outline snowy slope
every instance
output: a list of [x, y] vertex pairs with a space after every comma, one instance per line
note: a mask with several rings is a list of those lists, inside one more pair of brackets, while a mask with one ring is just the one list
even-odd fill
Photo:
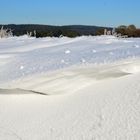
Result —
[[140, 140], [140, 54], [140, 39], [119, 39], [111, 36], [89, 37], [85, 37], [85, 36], [72, 39], [64, 37], [65, 38], [45, 38], [39, 39], [25, 37], [17, 37], [0, 40], [0, 140], [66, 140]]
[[25, 36], [19, 38], [18, 37], [0, 40], [0, 78], [0, 85], [1, 83], [13, 80], [24, 77], [31, 74], [42, 73], [67, 67], [74, 65], [79, 65], [83, 63], [90, 63], [94, 64], [99, 63], [107, 63], [126, 58], [132, 57], [136, 57], [140, 55], [140, 39], [118, 39], [112, 36], [106, 37], [80, 37], [72, 39], [64, 37], [59, 39], [57, 38], [44, 38], [42, 39], [28, 38]]

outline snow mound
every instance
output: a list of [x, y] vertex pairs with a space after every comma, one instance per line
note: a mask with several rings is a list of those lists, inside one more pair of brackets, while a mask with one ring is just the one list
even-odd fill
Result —
[[124, 62], [121, 61], [116, 63], [110, 64], [106, 64], [98, 66], [92, 66], [69, 68], [55, 72], [54, 72], [47, 74], [42, 74], [26, 77], [22, 79], [15, 81], [11, 84], [7, 85], [6, 89], [10, 87], [15, 89], [20, 88], [18, 89], [23, 89], [26, 91], [32, 91], [45, 94], [48, 95], [52, 95], [67, 94], [74, 93], [98, 82], [106, 81], [109, 79], [113, 79], [120, 78], [127, 75], [134, 74], [140, 72], [140, 61], [136, 60], [130, 61], [128, 60]]
[[[140, 58], [140, 38], [118, 38], [111, 36], [102, 36], [94, 37], [90, 36], [86, 37], [68, 38], [64, 37], [60, 38], [41, 38], [37, 39], [25, 36], [21, 37], [15, 37], [0, 40], [0, 140], [140, 140]], [[72, 52], [65, 55], [65, 50], [69, 50]]]
[[[43, 96], [34, 93], [32, 94], [26, 90], [17, 89], [5, 90], [0, 90], [0, 122], [1, 126], [6, 126], [0, 130], [0, 139], [13, 140], [31, 139], [38, 140], [42, 139], [63, 140], [71, 139], [74, 140], [93, 140], [91, 139], [100, 140], [105, 140], [120, 139], [124, 140], [126, 139], [139, 140], [140, 136], [139, 130], [140, 124], [140, 85], [139, 87], [140, 79], [140, 72], [131, 74], [123, 71], [124, 67], [131, 68], [137, 64], [138, 67], [139, 61], [128, 61], [123, 61], [111, 64], [94, 66], [72, 68], [65, 70], [44, 75], [37, 75], [33, 77], [29, 77], [17, 82], [16, 86], [23, 87], [26, 89], [33, 89], [45, 92], [51, 94], [51, 96]], [[62, 94], [57, 97], [56, 94]], [[15, 84], [11, 87], [14, 88]]]

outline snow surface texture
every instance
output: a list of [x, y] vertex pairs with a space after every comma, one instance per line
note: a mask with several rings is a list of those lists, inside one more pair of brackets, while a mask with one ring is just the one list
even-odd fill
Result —
[[140, 39], [120, 39], [110, 36], [90, 37], [80, 37], [71, 39], [66, 37], [60, 38], [45, 38], [39, 39], [25, 37], [17, 37], [0, 40], [0, 140], [84, 140], [140, 140], [140, 54]]
[[21, 37], [17, 37], [6, 39], [1, 39], [0, 42], [0, 84], [4, 82], [10, 81], [35, 74], [40, 73], [44, 73], [72, 66], [72, 65], [89, 64], [109, 63], [118, 60], [131, 57], [136, 57], [140, 55], [140, 48], [137, 46], [140, 46], [140, 39], [118, 39], [114, 37], [108, 36], [110, 37], [85, 37], [85, 36], [72, 39], [64, 37], [65, 38], [39, 38], [41, 39], [29, 38], [25, 36]]

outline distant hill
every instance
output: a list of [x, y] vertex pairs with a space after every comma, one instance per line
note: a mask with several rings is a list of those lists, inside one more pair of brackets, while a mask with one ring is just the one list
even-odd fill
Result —
[[102, 33], [105, 28], [108, 29], [113, 29], [109, 27], [90, 26], [84, 25], [76, 25], [60, 26], [43, 25], [33, 24], [20, 24], [22, 25], [8, 24], [10, 25], [0, 25], [0, 29], [3, 26], [5, 27], [3, 28], [8, 28], [13, 30], [13, 34], [17, 36], [23, 35], [27, 33], [28, 32], [34, 32], [34, 30], [35, 30], [37, 34], [37, 38], [38, 37], [53, 36], [58, 37], [61, 35], [68, 36], [68, 37], [72, 37], [84, 35], [96, 35]]

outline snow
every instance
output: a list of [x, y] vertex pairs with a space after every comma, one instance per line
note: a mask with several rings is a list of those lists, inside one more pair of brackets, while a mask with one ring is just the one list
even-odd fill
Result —
[[[0, 79], [0, 84], [9, 81], [22, 78], [23, 74], [25, 78], [25, 76], [32, 75], [40, 73], [44, 73], [60, 69], [69, 67], [75, 65], [80, 65], [86, 62], [90, 64], [110, 63], [121, 59], [125, 59], [139, 56], [140, 52], [140, 49], [132, 46], [140, 44], [139, 39], [118, 39], [114, 37], [110, 36], [106, 37], [103, 36], [99, 37], [93, 37], [89, 36], [89, 37], [84, 36], [71, 39], [66, 37], [60, 38], [41, 38], [37, 39], [33, 38], [29, 38], [25, 36], [21, 37], [17, 37], [5, 39], [0, 39], [0, 64], [1, 68], [0, 73], [1, 81]], [[24, 66], [24, 69], [20, 69], [21, 66]], [[106, 44], [106, 42], [110, 42], [110, 44]]]
[[70, 54], [72, 52], [70, 50], [66, 50], [65, 53], [66, 54]]
[[98, 52], [97, 51], [93, 49], [92, 52], [94, 53]]
[[33, 38], [28, 38], [26, 35], [21, 37], [15, 37], [4, 39], [0, 39], [0, 140], [47, 140], [104, 140], [140, 140], [140, 134], [140, 67], [140, 42], [139, 38], [119, 39], [112, 36], [99, 36], [95, 37], [89, 36], [88, 37], [84, 36], [71, 39], [66, 37], [58, 38], [41, 38], [37, 39]]
[[140, 46], [136, 44], [132, 47], [137, 48], [139, 48]]
[[20, 66], [21, 71], [23, 68], [24, 70], [24, 66]]

